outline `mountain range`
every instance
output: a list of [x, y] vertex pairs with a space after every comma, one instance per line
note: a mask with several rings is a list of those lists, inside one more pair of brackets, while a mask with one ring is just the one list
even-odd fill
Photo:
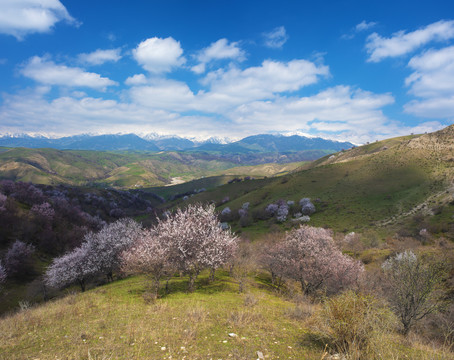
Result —
[[250, 136], [238, 141], [226, 143], [226, 139], [211, 138], [205, 141], [199, 141], [173, 136], [139, 136], [135, 134], [78, 135], [59, 138], [51, 138], [44, 136], [32, 136], [24, 134], [17, 135], [4, 135], [0, 137], [0, 146], [9, 147], [44, 148], [52, 148], [60, 150], [86, 150], [109, 151], [123, 151], [127, 150], [138, 151], [198, 151], [235, 154], [262, 153], [280, 153], [297, 152], [309, 150], [322, 150], [326, 153], [339, 151], [353, 147], [353, 143], [341, 142], [319, 138], [312, 138], [296, 135], [289, 136], [277, 135], [260, 135]]

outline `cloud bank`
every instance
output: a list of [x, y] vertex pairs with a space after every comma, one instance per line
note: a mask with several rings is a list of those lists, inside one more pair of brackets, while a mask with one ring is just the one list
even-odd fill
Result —
[[21, 40], [27, 35], [33, 33], [43, 33], [50, 32], [56, 23], [63, 21], [75, 25], [79, 24], [68, 12], [62, 3], [58, 0], [4, 0], [0, 2], [0, 33], [11, 35]]

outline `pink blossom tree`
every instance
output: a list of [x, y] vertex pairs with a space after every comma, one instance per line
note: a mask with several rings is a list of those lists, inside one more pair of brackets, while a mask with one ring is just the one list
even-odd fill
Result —
[[282, 268], [285, 269], [285, 275], [290, 278], [300, 282], [302, 289], [305, 294], [312, 294], [319, 289], [323, 289], [330, 293], [334, 293], [355, 283], [364, 272], [364, 267], [361, 262], [355, 260], [348, 256], [344, 255], [335, 246], [330, 232], [326, 229], [307, 226], [301, 226], [301, 227], [288, 233], [283, 243], [283, 248], [278, 254], [287, 253], [287, 256], [279, 256], [278, 258], [282, 259]]
[[51, 205], [47, 202], [42, 203], [38, 205], [38, 204], [33, 205], [31, 209], [30, 210], [37, 215], [47, 219], [52, 220], [55, 214], [55, 212]]
[[287, 249], [284, 243], [280, 242], [275, 244], [266, 246], [263, 249], [263, 251], [259, 259], [259, 262], [264, 269], [270, 272], [271, 276], [272, 285], [277, 287], [278, 290], [283, 284], [283, 279], [286, 274], [286, 270], [285, 266], [287, 261], [288, 255]]
[[225, 263], [233, 254], [237, 246], [237, 238], [231, 233], [230, 229], [224, 231], [214, 212], [214, 205], [210, 205], [205, 207], [201, 205], [190, 205], [184, 210], [179, 209], [165, 220], [159, 221], [155, 228], [156, 235], [159, 239], [159, 241], [169, 245], [169, 260], [176, 268], [189, 276], [189, 281], [188, 290], [193, 291], [196, 278], [202, 270], [207, 268], [215, 269]]
[[[144, 229], [131, 247], [122, 253], [122, 258], [123, 264], [122, 268], [126, 273], [139, 274], [144, 274], [151, 279], [151, 292], [153, 298], [157, 298], [160, 286], [160, 282], [163, 277], [167, 277], [169, 279], [174, 270], [169, 260], [169, 246], [161, 240], [153, 229]], [[166, 284], [166, 291], [168, 288]]]

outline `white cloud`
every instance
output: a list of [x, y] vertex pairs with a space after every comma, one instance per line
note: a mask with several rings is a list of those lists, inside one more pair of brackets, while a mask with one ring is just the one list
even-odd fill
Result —
[[49, 88], [39, 88], [34, 91], [29, 91], [14, 95], [5, 95], [3, 104], [0, 108], [0, 133], [13, 132], [43, 132], [55, 135], [70, 135], [89, 132], [102, 133], [116, 133], [120, 132], [131, 133], [155, 132], [167, 134], [176, 134], [201, 138], [207, 138], [216, 133], [227, 133], [229, 125], [210, 116], [184, 116], [135, 104], [89, 97], [78, 98], [68, 97], [62, 97], [49, 101], [44, 97]]
[[454, 118], [454, 45], [437, 50], [430, 50], [419, 56], [416, 56], [411, 59], [408, 66], [415, 71], [405, 79], [405, 84], [410, 88], [408, 92], [422, 99], [418, 100], [414, 100], [406, 104], [404, 108], [406, 112], [425, 117], [438, 118]]
[[[222, 113], [230, 111], [235, 107], [248, 102], [272, 99], [278, 94], [298, 91], [303, 87], [317, 82], [319, 78], [329, 76], [329, 67], [322, 65], [318, 65], [305, 60], [293, 60], [286, 63], [268, 60], [263, 62], [261, 66], [247, 68], [243, 70], [231, 66], [228, 70], [219, 70], [208, 73], [201, 82], [208, 89], [193, 93], [186, 83], [169, 80], [148, 80], [147, 86], [135, 86], [130, 89], [130, 95], [133, 100], [145, 106], [149, 106], [170, 111], [199, 111], [211, 113]], [[145, 81], [144, 77], [140, 77], [140, 81]]]
[[328, 66], [320, 65], [304, 60], [293, 60], [285, 63], [276, 61], [265, 60], [261, 66], [248, 68], [244, 70], [233, 67], [226, 71], [222, 70], [209, 73], [205, 78], [203, 83], [209, 86], [211, 93], [219, 94], [234, 99], [238, 103], [269, 98], [277, 93], [297, 91], [303, 87], [317, 82], [320, 77], [325, 77], [329, 75], [329, 70]]
[[449, 97], [419, 100], [413, 100], [408, 103], [404, 105], [404, 111], [411, 114], [422, 117], [431, 118], [445, 118], [450, 120], [451, 122], [454, 121], [454, 96]]
[[103, 89], [109, 86], [117, 85], [117, 83], [96, 73], [87, 72], [80, 68], [76, 67], [68, 67], [64, 65], [58, 65], [46, 58], [35, 56], [30, 59], [21, 70], [22, 74], [36, 81], [46, 85], [55, 85], [69, 87], [86, 87], [98, 89]]
[[149, 86], [140, 86], [131, 88], [130, 95], [134, 103], [149, 108], [165, 110], [172, 112], [186, 111], [192, 109], [195, 105], [195, 97], [191, 90], [185, 83], [176, 81], [160, 79], [151, 81]]
[[191, 70], [198, 74], [205, 72], [206, 64], [212, 61], [217, 60], [226, 59], [230, 59], [238, 61], [243, 61], [245, 58], [245, 52], [239, 47], [238, 42], [233, 42], [229, 43], [228, 39], [223, 38], [211, 44], [207, 47], [201, 50], [196, 57], [199, 62], [199, 64], [192, 67]]
[[389, 38], [382, 37], [376, 33], [371, 34], [368, 38], [366, 44], [366, 49], [369, 55], [368, 62], [378, 62], [388, 57], [395, 57], [403, 55], [413, 51], [430, 42], [435, 41], [445, 41], [454, 38], [454, 20], [446, 21], [442, 20], [412, 32], [399, 31]]
[[0, 33], [11, 35], [20, 40], [24, 38], [27, 34], [38, 32], [43, 33], [49, 32], [56, 23], [62, 21], [77, 25], [77, 21], [71, 16], [59, 0], [2, 0], [0, 3]]
[[362, 22], [356, 25], [355, 30], [357, 32], [365, 31], [370, 29], [376, 26], [377, 24], [377, 22], [366, 22], [364, 19]]
[[136, 74], [130, 77], [129, 77], [125, 80], [125, 84], [128, 85], [132, 86], [135, 85], [143, 85], [147, 83], [148, 81], [145, 75], [143, 74]]
[[280, 48], [285, 44], [288, 39], [288, 35], [286, 34], [286, 30], [284, 26], [279, 26], [281, 27], [277, 27], [271, 31], [263, 34], [264, 38], [264, 45], [270, 48]]
[[106, 62], [116, 62], [121, 59], [121, 49], [117, 48], [118, 49], [110, 49], [106, 50], [98, 49], [91, 53], [83, 53], [78, 56], [79, 61], [91, 65], [100, 65]]
[[234, 122], [243, 127], [255, 127], [258, 132], [275, 130], [280, 132], [284, 129], [291, 131], [297, 130], [319, 134], [333, 134], [340, 131], [347, 132], [352, 140], [358, 142], [367, 141], [374, 137], [391, 133], [388, 129], [390, 121], [382, 112], [382, 108], [394, 102], [394, 98], [389, 94], [375, 94], [358, 89], [353, 89], [347, 86], [338, 86], [322, 91], [316, 95], [305, 97], [281, 97], [273, 101], [259, 101], [239, 106], [230, 116]]
[[181, 43], [170, 37], [164, 39], [160, 38], [154, 37], [141, 42], [133, 51], [133, 58], [146, 70], [155, 74], [170, 72], [173, 68], [178, 67], [184, 64], [186, 60], [182, 55], [183, 54], [183, 50], [179, 44]]
[[238, 42], [233, 42], [229, 43], [227, 39], [223, 38], [213, 43], [208, 47], [202, 50], [197, 57], [200, 62], [207, 63], [213, 60], [224, 59], [233, 59], [240, 60], [244, 59], [244, 51], [238, 46]]

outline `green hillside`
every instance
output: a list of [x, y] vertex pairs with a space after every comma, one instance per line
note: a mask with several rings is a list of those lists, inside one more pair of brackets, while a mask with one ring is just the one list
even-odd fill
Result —
[[108, 186], [122, 188], [138, 188], [173, 184], [211, 176], [228, 175], [238, 175], [269, 176], [295, 169], [303, 163], [275, 164], [265, 164], [254, 166], [240, 166], [227, 159], [222, 159], [217, 156], [201, 153], [164, 152], [160, 153], [134, 152], [123, 152], [119, 153], [96, 151], [65, 151], [49, 149], [3, 148], [0, 152], [0, 178], [33, 183], [54, 185], [58, 184]]
[[[310, 224], [314, 226], [326, 226], [339, 231], [356, 231], [381, 225], [385, 225], [395, 231], [403, 228], [413, 231], [422, 226], [432, 226], [435, 232], [451, 232], [454, 224], [445, 214], [452, 214], [454, 210], [453, 202], [454, 156], [454, 127], [449, 127], [437, 133], [396, 138], [377, 142], [327, 156], [314, 162], [303, 166], [288, 175], [279, 178], [230, 184], [195, 196], [188, 201], [195, 202], [213, 201], [220, 204], [222, 199], [229, 195], [230, 201], [220, 206], [219, 211], [228, 206], [235, 212], [246, 202], [250, 203], [249, 213], [251, 221], [241, 230], [252, 233], [261, 232], [274, 225], [275, 221], [262, 221], [254, 218], [254, 214], [280, 199], [298, 202], [303, 197], [310, 197], [316, 206], [317, 212], [311, 217]], [[413, 217], [419, 215], [424, 216], [426, 222], [416, 224]], [[290, 220], [283, 224], [276, 224], [283, 229], [293, 226]], [[235, 221], [232, 224], [236, 230], [241, 229]]]

